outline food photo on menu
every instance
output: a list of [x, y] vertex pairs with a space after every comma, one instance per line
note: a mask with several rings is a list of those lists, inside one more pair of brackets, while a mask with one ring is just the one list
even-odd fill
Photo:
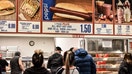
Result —
[[115, 6], [116, 10], [115, 8], [116, 14], [116, 23], [132, 23], [132, 0], [119, 0], [117, 1], [116, 2], [116, 6], [115, 4], [116, 8]]
[[15, 8], [16, 5], [15, 0], [0, 0], [0, 20], [16, 20], [16, 6]]
[[38, 0], [19, 0], [18, 5], [18, 10], [19, 8], [18, 13], [19, 20], [40, 20], [40, 1]]
[[112, 23], [113, 21], [113, 15], [114, 17], [112, 6], [112, 0], [95, 0], [95, 22], [98, 23]]
[[43, 0], [43, 20], [47, 20], [62, 21], [88, 21], [92, 22], [92, 0], [82, 0], [84, 1], [80, 0], [49, 0], [51, 1], [47, 0]]
[[[115, 2], [111, 2], [114, 0], [97, 0], [95, 2], [95, 22], [98, 23], [104, 23], [104, 22], [108, 23], [112, 23], [113, 21], [113, 17], [115, 17], [115, 22], [113, 23], [132, 23], [132, 0], [115, 0], [113, 1]], [[114, 9], [116, 10], [113, 10], [113, 6], [115, 6]], [[114, 3], [115, 5], [112, 4]]]

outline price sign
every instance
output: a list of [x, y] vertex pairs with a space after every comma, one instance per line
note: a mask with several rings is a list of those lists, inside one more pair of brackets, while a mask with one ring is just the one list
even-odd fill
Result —
[[92, 26], [89, 24], [82, 24], [80, 25], [81, 29], [81, 33], [91, 33], [92, 29]]
[[113, 34], [113, 24], [95, 24], [94, 31], [95, 29], [95, 34]]
[[24, 21], [19, 21], [18, 32], [29, 32], [40, 33], [40, 22], [36, 22]]
[[1, 20], [0, 23], [0, 32], [16, 32], [16, 22], [14, 21], [7, 21]]
[[92, 34], [93, 33], [92, 29], [93, 31], [92, 27], [93, 28], [92, 24], [86, 23], [75, 23], [61, 22], [43, 22], [43, 33], [62, 33], [75, 34]]
[[115, 25], [115, 35], [132, 35], [132, 31], [131, 28], [132, 30], [132, 25]]

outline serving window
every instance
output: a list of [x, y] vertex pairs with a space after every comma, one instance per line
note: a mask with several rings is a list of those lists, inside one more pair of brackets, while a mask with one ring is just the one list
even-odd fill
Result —
[[125, 44], [126, 40], [122, 39], [87, 39], [87, 50], [90, 51], [119, 51], [124, 52], [125, 48]]

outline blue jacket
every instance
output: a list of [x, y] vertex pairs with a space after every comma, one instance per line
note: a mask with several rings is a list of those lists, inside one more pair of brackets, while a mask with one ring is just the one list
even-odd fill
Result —
[[80, 70], [80, 74], [96, 74], [96, 66], [94, 61], [91, 55], [87, 53], [88, 52], [81, 48], [75, 51], [75, 66], [79, 67]]

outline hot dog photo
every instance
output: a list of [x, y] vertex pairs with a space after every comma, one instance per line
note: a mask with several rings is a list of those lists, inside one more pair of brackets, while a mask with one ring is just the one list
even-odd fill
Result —
[[82, 0], [84, 1], [80, 0], [49, 0], [51, 1], [47, 0], [43, 0], [43, 20], [50, 20], [59, 21], [57, 20], [62, 21], [88, 21], [92, 22], [92, 0]]

